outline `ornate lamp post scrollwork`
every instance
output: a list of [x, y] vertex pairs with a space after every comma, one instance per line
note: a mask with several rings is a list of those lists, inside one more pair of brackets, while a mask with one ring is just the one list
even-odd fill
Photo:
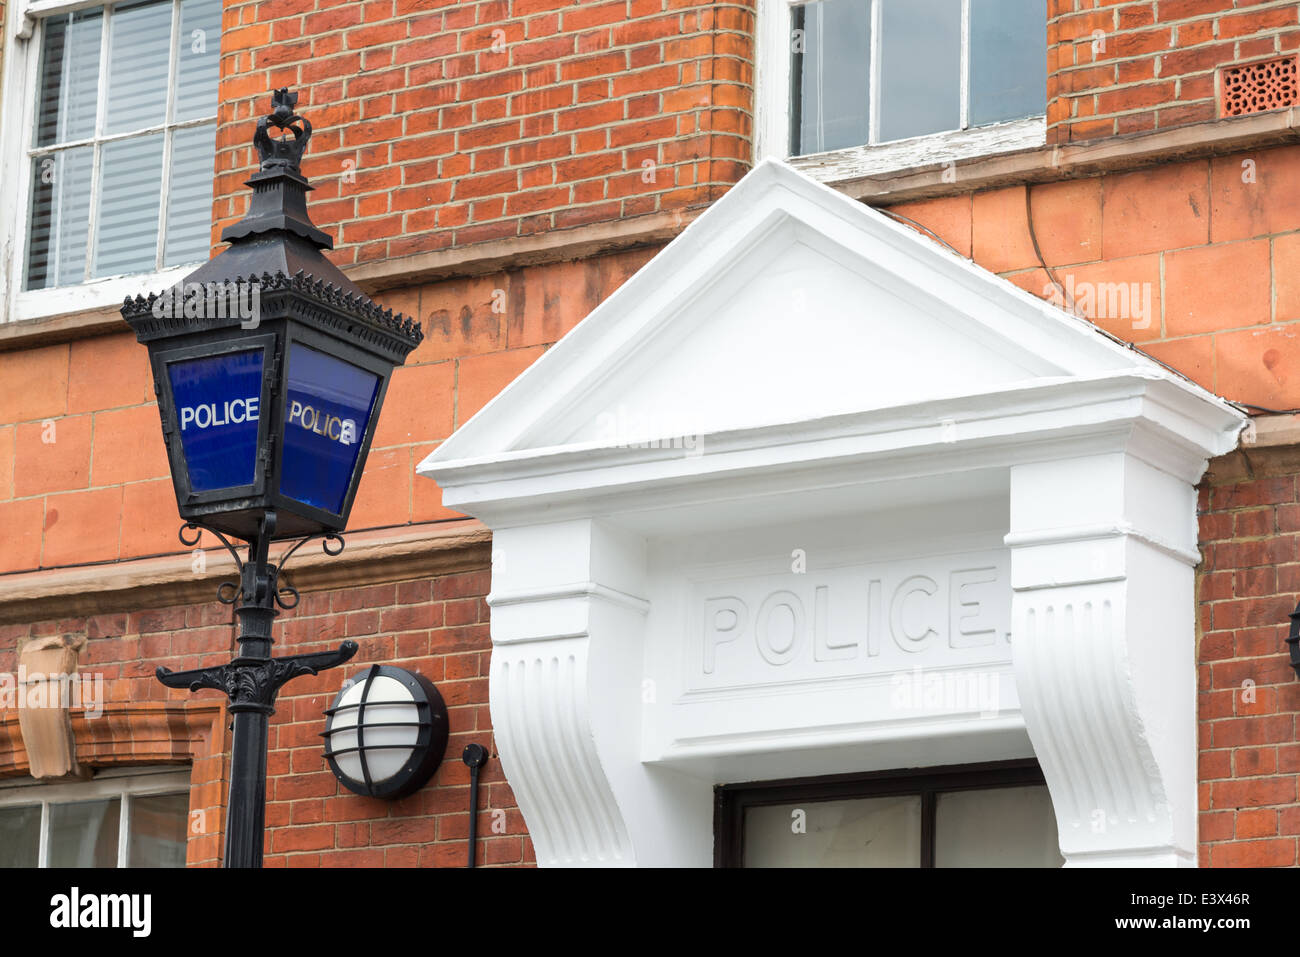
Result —
[[[261, 167], [246, 183], [254, 190], [247, 216], [221, 233], [229, 247], [170, 290], [126, 300], [121, 312], [148, 351], [185, 545], [197, 546], [202, 530], [212, 532], [235, 557], [240, 581], [221, 584], [217, 599], [236, 606], [239, 652], [228, 664], [180, 672], [157, 668], [158, 679], [168, 687], [221, 690], [228, 696], [233, 728], [230, 798], [227, 813], [225, 867], [258, 867], [262, 864], [268, 724], [278, 690], [288, 681], [345, 663], [358, 652], [350, 640], [333, 651], [272, 657], [272, 625], [279, 610], [296, 606], [299, 592], [282, 579], [285, 563], [304, 543], [320, 537], [325, 553], [337, 556], [392, 371], [423, 340], [419, 324], [378, 306], [323, 255], [333, 240], [310, 222], [305, 199], [311, 188], [299, 165], [312, 134], [311, 123], [296, 113], [297, 94], [283, 89], [273, 92], [271, 113], [259, 120], [254, 138]], [[272, 562], [272, 542], [299, 540]], [[232, 538], [247, 542], [247, 558], [242, 560]]]

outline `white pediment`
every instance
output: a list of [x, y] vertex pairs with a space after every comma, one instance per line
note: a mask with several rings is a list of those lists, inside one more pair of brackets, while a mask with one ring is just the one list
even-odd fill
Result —
[[679, 310], [645, 347], [619, 360], [569, 408], [561, 410], [522, 437], [526, 445], [540, 446], [700, 435], [810, 419], [987, 390], [1011, 383], [1065, 372], [1020, 348], [1001, 350], [937, 303], [927, 302], [863, 262], [843, 262], [814, 237], [798, 237], [799, 227], [787, 218], [711, 288]]
[[1133, 372], [1163, 379], [1176, 376], [1079, 319], [998, 278], [903, 224], [813, 181], [780, 161], [764, 161], [425, 461], [430, 467], [524, 452], [732, 432], [1075, 379], [1092, 379]]

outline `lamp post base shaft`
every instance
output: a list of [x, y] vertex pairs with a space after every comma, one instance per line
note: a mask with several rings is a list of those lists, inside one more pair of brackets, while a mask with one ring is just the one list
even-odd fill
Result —
[[268, 715], [258, 711], [242, 711], [233, 715], [233, 730], [231, 771], [226, 824], [224, 863], [225, 868], [261, 868], [263, 863], [263, 856], [268, 738]]

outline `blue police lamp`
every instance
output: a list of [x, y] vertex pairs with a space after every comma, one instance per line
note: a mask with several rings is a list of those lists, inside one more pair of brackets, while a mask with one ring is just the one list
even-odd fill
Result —
[[[290, 679], [347, 662], [357, 651], [356, 642], [345, 642], [335, 651], [271, 657], [272, 626], [277, 609], [296, 606], [299, 594], [280, 577], [289, 556], [308, 539], [320, 537], [326, 553], [337, 555], [392, 372], [423, 339], [419, 324], [378, 306], [322, 254], [333, 241], [310, 222], [305, 203], [310, 186], [299, 169], [312, 124], [294, 112], [298, 95], [283, 89], [273, 92], [271, 113], [258, 121], [254, 142], [262, 162], [247, 183], [253, 190], [248, 215], [221, 233], [229, 247], [169, 290], [125, 300], [121, 314], [148, 349], [155, 390], [185, 544], [195, 546], [203, 529], [215, 534], [235, 557], [240, 579], [218, 588], [218, 599], [237, 606], [239, 653], [227, 664], [180, 672], [157, 668], [158, 680], [170, 687], [225, 691], [234, 728], [224, 867], [262, 866], [268, 720], [279, 688]], [[300, 539], [271, 562], [268, 548], [275, 540]], [[245, 560], [227, 536], [247, 542]]]
[[[149, 351], [162, 425], [180, 515], [196, 525], [248, 540], [261, 534], [265, 514], [276, 513], [275, 540], [339, 531], [346, 526], [390, 375], [423, 338], [419, 325], [378, 306], [321, 253], [333, 240], [311, 224], [306, 208], [307, 183], [298, 165], [311, 133], [310, 123], [293, 113], [297, 95], [277, 90], [272, 114], [260, 121], [256, 141], [262, 166], [247, 182], [254, 189], [249, 215], [221, 233], [230, 247], [162, 294], [126, 300], [121, 312]], [[274, 125], [285, 135], [275, 140], [267, 132]]]

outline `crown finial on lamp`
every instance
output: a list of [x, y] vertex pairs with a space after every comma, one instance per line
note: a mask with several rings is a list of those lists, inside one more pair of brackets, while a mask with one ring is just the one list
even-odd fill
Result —
[[[299, 94], [286, 88], [280, 88], [272, 92], [272, 111], [259, 119], [253, 141], [259, 153], [261, 170], [266, 171], [283, 169], [298, 172], [303, 154], [312, 134], [312, 127], [309, 121], [295, 112]], [[293, 138], [282, 135], [272, 140], [268, 132], [268, 126], [274, 126], [282, 132], [287, 131], [292, 132]]]
[[[321, 250], [333, 248], [332, 238], [312, 224], [306, 208], [306, 194], [312, 188], [300, 169], [301, 160], [312, 135], [312, 123], [295, 112], [299, 94], [286, 88], [272, 90], [272, 111], [257, 120], [253, 141], [260, 155], [260, 167], [245, 183], [254, 189], [249, 210], [242, 220], [225, 228], [221, 235], [222, 240], [233, 243], [267, 234], [291, 233], [309, 241]], [[337, 278], [340, 284], [351, 285], [337, 269], [321, 260], [305, 271], [319, 278], [326, 275]], [[269, 132], [272, 126], [283, 134], [273, 138]], [[281, 268], [288, 276], [296, 269]], [[264, 269], [259, 266], [252, 274], [260, 274]], [[222, 254], [229, 257], [232, 249]]]

